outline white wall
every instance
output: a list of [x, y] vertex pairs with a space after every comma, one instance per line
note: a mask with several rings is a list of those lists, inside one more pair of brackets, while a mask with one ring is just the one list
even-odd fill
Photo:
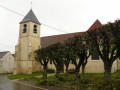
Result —
[[0, 60], [0, 73], [12, 73], [13, 71], [14, 62], [14, 58], [11, 54], [10, 52], [6, 53]]

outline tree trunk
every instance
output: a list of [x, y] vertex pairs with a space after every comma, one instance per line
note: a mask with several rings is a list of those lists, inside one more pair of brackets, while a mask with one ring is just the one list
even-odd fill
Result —
[[68, 65], [66, 65], [66, 76], [68, 76]]
[[56, 77], [60, 77], [60, 69], [58, 65], [56, 68]]
[[76, 67], [76, 73], [75, 71], [76, 79], [77, 80], [79, 80], [80, 76], [79, 71], [80, 73], [80, 69], [77, 69]]
[[104, 67], [105, 73], [104, 72], [105, 76], [105, 79], [110, 80], [111, 78], [111, 72], [112, 64], [104, 63]]
[[47, 66], [45, 64], [43, 67], [43, 78], [46, 78], [47, 76]]
[[82, 76], [84, 79], [84, 74], [85, 68], [85, 64], [82, 64]]

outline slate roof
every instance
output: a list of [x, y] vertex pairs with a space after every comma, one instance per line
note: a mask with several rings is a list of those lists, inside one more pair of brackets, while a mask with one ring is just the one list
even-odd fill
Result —
[[0, 59], [6, 54], [10, 51], [6, 51], [4, 52], [0, 52]]
[[[71, 33], [58, 35], [50, 36], [45, 37], [41, 37], [41, 47], [49, 46], [50, 45], [60, 42], [67, 40], [67, 39], [76, 35], [82, 34], [84, 32], [77, 32], [75, 33]], [[97, 19], [91, 26], [87, 31], [89, 31], [102, 26], [101, 22]]]
[[23, 19], [20, 23], [26, 22], [29, 21], [36, 22], [34, 23], [40, 24], [40, 23], [32, 10], [32, 8]]

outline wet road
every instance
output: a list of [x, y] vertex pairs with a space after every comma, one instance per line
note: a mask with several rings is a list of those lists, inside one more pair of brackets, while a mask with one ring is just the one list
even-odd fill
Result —
[[42, 90], [40, 89], [36, 88], [29, 86], [28, 86], [14, 82], [6, 79], [5, 77], [9, 76], [7, 75], [0, 75], [0, 90]]

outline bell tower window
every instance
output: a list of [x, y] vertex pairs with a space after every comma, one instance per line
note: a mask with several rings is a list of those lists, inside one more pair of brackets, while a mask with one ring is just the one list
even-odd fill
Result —
[[37, 33], [37, 27], [38, 26], [34, 25], [34, 31], [33, 29], [34, 33]]
[[23, 26], [23, 33], [26, 33], [27, 29], [27, 25], [25, 23]]

